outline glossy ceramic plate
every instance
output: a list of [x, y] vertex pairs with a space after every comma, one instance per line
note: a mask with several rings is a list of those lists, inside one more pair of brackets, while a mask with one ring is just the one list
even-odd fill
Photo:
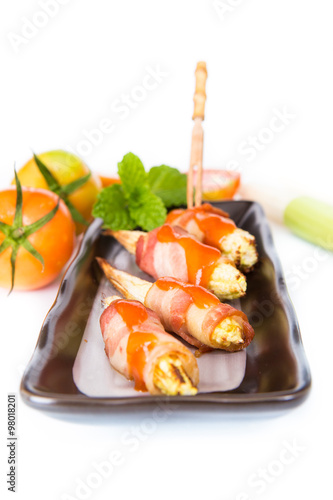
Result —
[[73, 381], [73, 367], [101, 278], [101, 273], [95, 261], [96, 256], [112, 259], [119, 251], [119, 245], [113, 238], [102, 236], [102, 221], [97, 219], [89, 227], [84, 237], [77, 255], [68, 269], [62, 282], [56, 299], [43, 324], [34, 353], [24, 374], [21, 385], [21, 394], [26, 403], [39, 409], [65, 411], [95, 411], [106, 410], [113, 411], [120, 406], [125, 410], [128, 405], [141, 405], [165, 400], [188, 405], [198, 403], [207, 405], [211, 403], [219, 404], [221, 408], [231, 404], [299, 402], [303, 400], [310, 386], [311, 378], [302, 343], [297, 319], [287, 292], [285, 282], [267, 221], [260, 205], [249, 201], [230, 201], [213, 204], [228, 212], [238, 226], [255, 235], [259, 256], [259, 262], [247, 277], [248, 287], [246, 296], [240, 300], [241, 309], [246, 313], [255, 331], [255, 338], [246, 351], [246, 372], [241, 384], [234, 390], [200, 393], [193, 397], [156, 397], [148, 394], [128, 397], [92, 397], [81, 393]]

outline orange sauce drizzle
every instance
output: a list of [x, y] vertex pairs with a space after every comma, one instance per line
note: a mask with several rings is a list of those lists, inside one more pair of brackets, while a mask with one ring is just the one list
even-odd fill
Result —
[[143, 374], [149, 352], [156, 346], [157, 337], [153, 334], [144, 332], [131, 332], [128, 340], [127, 349], [127, 359], [131, 377], [135, 380], [135, 390], [142, 391], [148, 391], [144, 382]]
[[204, 235], [204, 239], [203, 242], [208, 245], [217, 246], [223, 237], [231, 233], [236, 229], [236, 225], [230, 218], [226, 218], [210, 205], [208, 204], [203, 204], [202, 206], [184, 210], [180, 209], [172, 211], [168, 216], [167, 222], [173, 223], [177, 218], [183, 214], [187, 216], [184, 219], [184, 226], [192, 219], [196, 222], [199, 228]]
[[218, 245], [222, 238], [228, 234], [233, 233], [236, 227], [233, 221], [222, 216], [210, 213], [197, 211], [194, 215], [194, 218], [199, 228], [204, 235], [204, 243], [208, 245], [218, 246]]
[[148, 314], [146, 309], [143, 305], [136, 301], [117, 300], [114, 304], [116, 309], [129, 329], [130, 333], [127, 345], [127, 361], [130, 373], [130, 377], [135, 381], [135, 390], [142, 391], [147, 391], [147, 390], [143, 377], [143, 373], [149, 352], [155, 347], [158, 338], [153, 334], [140, 331], [136, 331], [138, 326], [148, 319]]
[[[168, 223], [172, 224], [178, 217], [186, 212], [186, 210], [182, 209], [173, 209], [167, 216], [167, 223]], [[187, 210], [192, 210], [190, 209], [189, 209]]]
[[180, 235], [175, 233], [173, 227], [168, 224], [164, 224], [157, 232], [157, 238], [160, 243], [177, 243], [181, 245], [185, 252], [188, 274], [188, 278], [190, 283], [207, 287], [212, 271], [221, 255], [221, 253], [216, 249], [203, 244], [196, 240], [191, 235]]
[[173, 278], [165, 277], [157, 280], [154, 284], [160, 289], [166, 291], [173, 289], [181, 289], [191, 297], [192, 301], [197, 307], [202, 309], [211, 307], [212, 306], [220, 304], [220, 302], [218, 298], [207, 290], [197, 285], [187, 284]]

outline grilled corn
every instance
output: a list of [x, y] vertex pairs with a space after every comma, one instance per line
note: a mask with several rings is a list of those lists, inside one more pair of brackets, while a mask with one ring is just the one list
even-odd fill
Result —
[[167, 395], [195, 395], [198, 391], [187, 374], [180, 360], [176, 354], [166, 354], [160, 358], [154, 369], [153, 380], [155, 386]]
[[221, 252], [233, 261], [237, 267], [239, 267], [242, 271], [247, 272], [255, 265], [258, 259], [258, 254], [256, 248], [256, 244], [254, 236], [244, 230], [237, 228], [235, 231], [223, 237], [220, 241], [220, 248]]

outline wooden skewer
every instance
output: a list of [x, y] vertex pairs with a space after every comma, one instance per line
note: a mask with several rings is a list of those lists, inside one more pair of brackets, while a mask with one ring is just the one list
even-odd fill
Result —
[[193, 177], [195, 166], [196, 168], [196, 182], [195, 206], [200, 206], [202, 201], [202, 170], [203, 148], [203, 133], [202, 122], [204, 119], [204, 114], [206, 97], [205, 88], [207, 76], [206, 62], [198, 62], [195, 73], [196, 79], [196, 84], [194, 98], [194, 111], [192, 119], [194, 120], [194, 125], [192, 134], [191, 151], [187, 185], [187, 204], [188, 208], [193, 208]]

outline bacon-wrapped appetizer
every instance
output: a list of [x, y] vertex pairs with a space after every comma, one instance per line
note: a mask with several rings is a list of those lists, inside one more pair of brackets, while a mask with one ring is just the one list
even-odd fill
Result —
[[188, 209], [177, 209], [172, 211], [168, 214], [166, 222], [172, 225], [176, 225], [183, 228], [203, 243], [217, 248], [226, 256], [232, 260], [242, 271], [246, 272], [250, 270], [258, 260], [258, 256], [254, 236], [242, 229], [238, 228], [225, 212], [206, 203], [200, 206]]
[[167, 277], [160, 278], [153, 284], [114, 268], [105, 259], [97, 258], [98, 262], [106, 276], [116, 289], [120, 291], [126, 298], [139, 300], [158, 315], [165, 329], [176, 333], [189, 343], [199, 348], [199, 352], [204, 352], [213, 349], [221, 349], [229, 351], [236, 351], [247, 347], [254, 337], [254, 332], [244, 313], [227, 304], [223, 304], [209, 291], [199, 286], [183, 283], [179, 280]]
[[196, 359], [192, 353], [179, 341], [165, 331], [157, 315], [138, 301], [121, 299], [119, 296], [108, 297], [105, 302], [109, 304], [102, 314], [100, 320], [101, 329], [105, 345], [105, 350], [111, 364], [116, 370], [129, 379], [134, 380], [136, 390], [149, 391], [153, 395], [163, 394], [170, 395], [195, 395], [197, 391], [196, 387], [199, 380], [199, 373]]
[[156, 279], [165, 276], [173, 277], [192, 284], [200, 285], [210, 290], [221, 299], [233, 299], [243, 296], [246, 291], [246, 281], [245, 277], [228, 258], [222, 255], [220, 251], [199, 241], [182, 228], [166, 224], [147, 233], [139, 231], [113, 231], [107, 230], [106, 233], [115, 237], [130, 253], [135, 254], [138, 267]]

